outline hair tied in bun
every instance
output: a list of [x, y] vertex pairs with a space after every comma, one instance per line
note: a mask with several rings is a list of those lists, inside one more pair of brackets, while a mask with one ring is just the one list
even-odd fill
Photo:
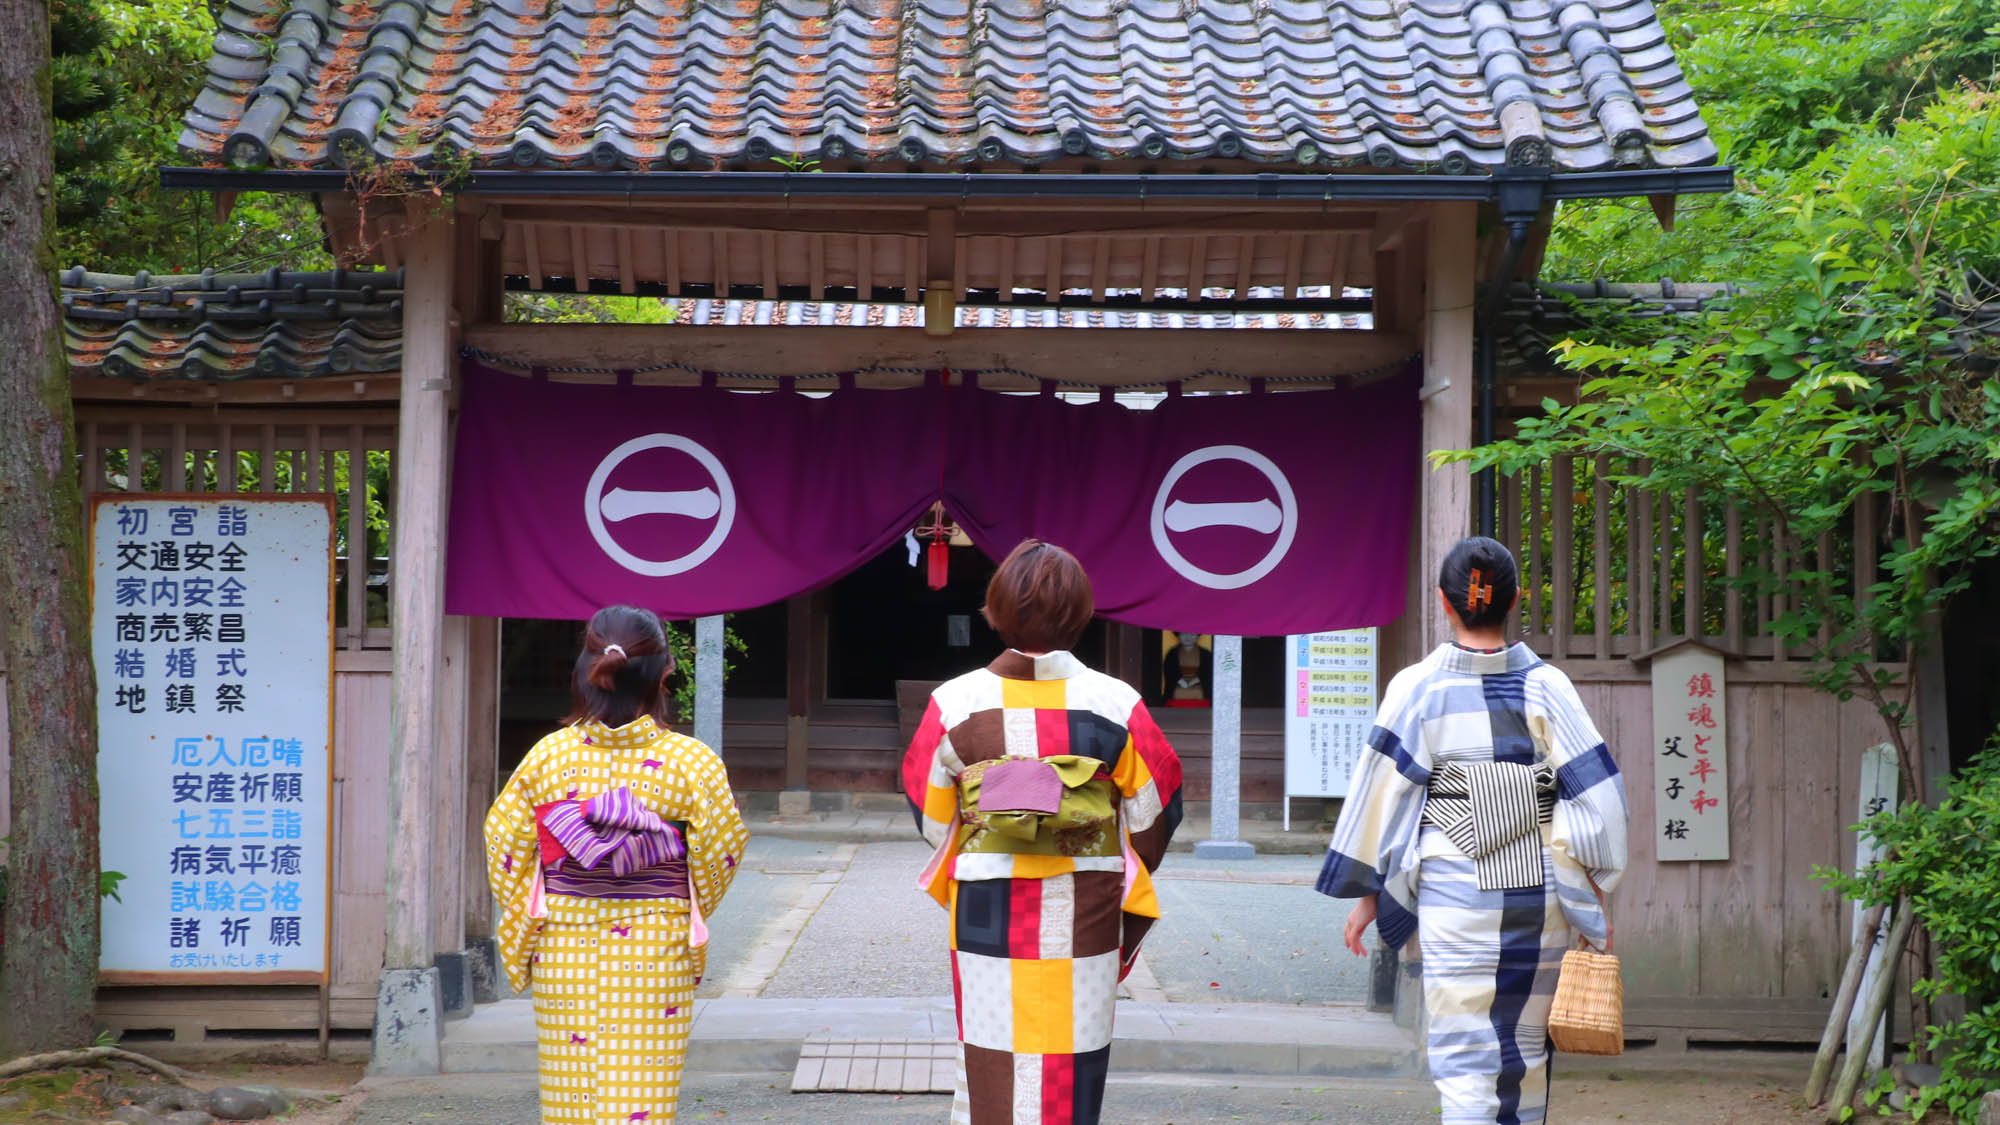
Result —
[[1485, 582], [1482, 570], [1476, 567], [1471, 569], [1468, 583], [1467, 604], [1468, 612], [1476, 613], [1482, 606], [1491, 606], [1494, 594], [1494, 586], [1489, 582]]

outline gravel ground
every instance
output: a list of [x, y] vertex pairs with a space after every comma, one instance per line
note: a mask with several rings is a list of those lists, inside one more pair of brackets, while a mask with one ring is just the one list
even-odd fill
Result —
[[[874, 843], [861, 847], [847, 873], [817, 912], [761, 995], [768, 998], [887, 997], [930, 997], [951, 995], [945, 914], [935, 902], [916, 888], [916, 878], [932, 852], [922, 841], [906, 843]], [[830, 853], [833, 845], [818, 845]]]
[[1155, 878], [1164, 916], [1145, 941], [1145, 959], [1169, 1000], [1179, 1002], [1343, 1004], [1366, 1002], [1370, 962], [1346, 951], [1339, 938], [1348, 905], [1321, 896], [1311, 888], [1321, 862], [1317, 856], [1263, 855], [1249, 861], [1197, 860], [1190, 856], [1169, 855]]
[[696, 995], [706, 998], [720, 996], [732, 983], [738, 967], [749, 957], [822, 872], [830, 869], [834, 844], [753, 835], [738, 875], [719, 911], [707, 919], [711, 931], [708, 970]]
[[[1105, 1125], [1213, 1125], [1229, 1121], [1284, 1125], [1297, 1122], [1336, 1122], [1345, 1125], [1394, 1125], [1437, 1120], [1436, 1096], [1428, 1083], [1403, 1080], [1309, 1080], [1245, 1077], [1114, 1073], [1108, 1086]], [[1697, 1052], [1685, 1068], [1656, 1071], [1610, 1071], [1556, 1082], [1549, 1119], [1562, 1125], [1612, 1125], [1616, 1122], [1685, 1125], [1772, 1125], [1820, 1120], [1795, 1105], [1809, 1056], [1711, 1057]], [[789, 1094], [789, 1074], [693, 1075], [684, 1084], [677, 1120], [815, 1123], [942, 1122], [950, 1101], [944, 1095]], [[450, 1121], [476, 1121], [483, 1125], [532, 1125], [538, 1119], [531, 1076], [485, 1076], [402, 1080], [370, 1091], [353, 1125], [409, 1125]]]

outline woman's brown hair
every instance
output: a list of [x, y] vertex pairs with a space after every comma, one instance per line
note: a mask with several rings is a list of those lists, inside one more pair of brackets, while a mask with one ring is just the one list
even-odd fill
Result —
[[987, 621], [1010, 647], [1027, 652], [1065, 651], [1074, 645], [1091, 619], [1095, 608], [1090, 582], [1078, 560], [1065, 549], [1036, 539], [1025, 539], [1002, 561], [988, 585], [983, 612]]
[[565, 723], [592, 719], [617, 728], [647, 714], [664, 727], [671, 718], [662, 680], [675, 666], [662, 624], [653, 612], [623, 604], [601, 608], [586, 625], [583, 645], [573, 668], [572, 711]]

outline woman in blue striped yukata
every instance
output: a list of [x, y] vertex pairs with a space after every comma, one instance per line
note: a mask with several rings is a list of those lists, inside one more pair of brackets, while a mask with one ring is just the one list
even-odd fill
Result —
[[1430, 1069], [1440, 1094], [1444, 1125], [1513, 1124], [1545, 1121], [1549, 1082], [1548, 1018], [1562, 956], [1577, 940], [1608, 948], [1611, 930], [1603, 902], [1626, 866], [1628, 811], [1621, 774], [1568, 679], [1522, 643], [1507, 643], [1504, 622], [1518, 601], [1517, 564], [1504, 546], [1487, 537], [1456, 543], [1440, 567], [1439, 594], [1456, 636], [1390, 682], [1344, 803], [1316, 889], [1330, 896], [1358, 899], [1345, 925], [1345, 943], [1364, 956], [1362, 937], [1371, 921], [1387, 946], [1421, 959]]

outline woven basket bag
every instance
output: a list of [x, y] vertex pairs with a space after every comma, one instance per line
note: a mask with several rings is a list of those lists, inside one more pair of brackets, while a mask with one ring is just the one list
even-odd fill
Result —
[[1619, 961], [1611, 951], [1608, 903], [1592, 878], [1591, 886], [1607, 919], [1607, 939], [1604, 953], [1592, 951], [1579, 938], [1579, 947], [1565, 952], [1548, 1021], [1548, 1032], [1555, 1048], [1564, 1053], [1613, 1056], [1623, 1054], [1623, 992]]

